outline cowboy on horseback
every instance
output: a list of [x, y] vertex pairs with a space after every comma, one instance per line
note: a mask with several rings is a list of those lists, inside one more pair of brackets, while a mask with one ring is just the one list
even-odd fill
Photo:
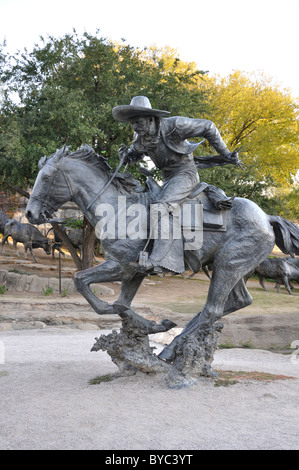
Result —
[[[159, 212], [162, 218], [169, 218], [169, 214], [173, 214], [181, 202], [188, 196], [199, 180], [197, 168], [204, 168], [219, 165], [232, 164], [241, 166], [237, 151], [230, 152], [221, 137], [219, 132], [214, 123], [208, 120], [187, 118], [178, 116], [169, 118], [169, 111], [153, 109], [148, 98], [143, 96], [135, 96], [129, 105], [121, 105], [112, 109], [113, 118], [118, 121], [131, 123], [134, 131], [134, 139], [129, 149], [123, 144], [119, 150], [119, 156], [126, 163], [136, 163], [148, 155], [158, 169], [162, 171], [163, 185], [158, 197], [152, 204], [152, 213]], [[155, 240], [151, 255], [142, 268], [145, 272], [161, 272], [161, 268], [177, 273], [185, 272], [183, 246], [182, 240], [167, 238]], [[205, 191], [208, 197], [217, 209], [227, 209], [231, 207], [231, 201], [222, 191], [210, 185], [206, 185]], [[204, 137], [215, 149], [219, 155], [208, 157], [194, 157], [192, 153], [200, 144], [186, 140], [193, 137]], [[172, 217], [173, 225], [177, 219]]]

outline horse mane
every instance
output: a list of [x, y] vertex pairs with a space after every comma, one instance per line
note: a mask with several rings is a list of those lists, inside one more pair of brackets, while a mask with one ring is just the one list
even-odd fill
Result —
[[107, 173], [111, 172], [112, 169], [108, 163], [106, 158], [100, 155], [96, 154], [93, 148], [86, 144], [75, 151], [70, 153], [66, 153], [67, 158], [70, 158], [83, 161], [89, 165], [97, 167], [101, 170]]
[[[77, 160], [83, 161], [89, 165], [97, 168], [107, 174], [109, 180], [112, 177], [113, 171], [111, 167], [108, 163], [106, 158], [96, 153], [93, 148], [86, 144], [75, 151], [70, 153], [67, 152], [69, 148], [65, 148], [64, 153], [65, 157]], [[144, 189], [140, 182], [134, 179], [134, 177], [130, 173], [126, 172], [124, 173], [117, 173], [112, 183], [117, 189], [121, 194], [126, 194], [134, 192], [140, 192]], [[58, 152], [63, 151], [61, 148]]]

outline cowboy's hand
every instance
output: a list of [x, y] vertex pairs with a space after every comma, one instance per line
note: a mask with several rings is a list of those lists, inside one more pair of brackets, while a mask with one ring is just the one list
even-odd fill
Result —
[[125, 164], [129, 163], [129, 153], [128, 149], [126, 145], [122, 144], [118, 150], [119, 159], [124, 161], [122, 162]]
[[226, 157], [231, 163], [236, 165], [240, 167], [242, 169], [248, 166], [240, 160], [239, 155], [238, 153], [239, 149], [235, 149], [232, 153], [231, 151], [230, 154]]

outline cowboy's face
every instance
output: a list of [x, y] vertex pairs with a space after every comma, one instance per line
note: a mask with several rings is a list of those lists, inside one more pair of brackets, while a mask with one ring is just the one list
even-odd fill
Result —
[[152, 118], [150, 117], [137, 117], [131, 123], [133, 128], [135, 132], [142, 136], [147, 135], [149, 135], [152, 122]]

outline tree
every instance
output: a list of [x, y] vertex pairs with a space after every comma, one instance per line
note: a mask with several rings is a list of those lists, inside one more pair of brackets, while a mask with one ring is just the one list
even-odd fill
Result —
[[[194, 64], [182, 63], [175, 55], [175, 50], [151, 49], [141, 51], [126, 45], [114, 44], [106, 39], [84, 33], [82, 38], [75, 32], [60, 39], [49, 37], [47, 41], [42, 38], [42, 46], [36, 45], [32, 52], [19, 52], [7, 62], [0, 77], [6, 89], [6, 99], [2, 109], [2, 116], [5, 121], [6, 135], [2, 141], [3, 160], [0, 165], [3, 177], [11, 179], [11, 168], [16, 165], [19, 178], [13, 173], [13, 183], [19, 183], [32, 184], [35, 178], [38, 159], [45, 154], [49, 155], [62, 145], [70, 145], [74, 149], [85, 143], [91, 145], [96, 151], [108, 157], [112, 167], [116, 167], [118, 160], [117, 151], [121, 143], [129, 143], [132, 138], [132, 131], [129, 126], [120, 124], [112, 119], [111, 111], [114, 106], [124, 103], [129, 103], [134, 95], [141, 94], [147, 95], [155, 107], [168, 108], [173, 114], [184, 113], [193, 115], [206, 107], [205, 91], [198, 88], [198, 80], [204, 73], [196, 70]], [[11, 118], [16, 127], [13, 133], [15, 141], [14, 145], [9, 144], [10, 140], [8, 132]], [[18, 96], [19, 104], [13, 104], [11, 97], [12, 93]], [[11, 162], [8, 169], [7, 161]]]
[[[74, 32], [58, 39], [50, 37], [46, 40], [41, 37], [42, 45], [36, 45], [31, 52], [25, 51], [16, 53], [11, 59], [2, 52], [0, 58], [3, 68], [0, 76], [5, 92], [0, 116], [2, 127], [0, 146], [0, 184], [8, 184], [27, 189], [33, 184], [37, 173], [37, 162], [44, 155], [50, 155], [65, 144], [75, 149], [86, 143], [90, 145], [99, 153], [107, 157], [113, 169], [118, 165], [118, 149], [121, 143], [131, 143], [133, 133], [129, 126], [120, 124], [112, 119], [111, 111], [114, 106], [124, 103], [129, 103], [134, 95], [145, 94], [151, 99], [153, 106], [165, 107], [174, 112], [183, 112], [184, 106], [192, 115], [200, 100], [200, 107], [204, 109], [204, 91], [200, 91], [197, 85], [198, 79], [203, 73], [195, 69], [194, 65], [183, 64], [176, 56], [174, 51], [153, 49], [140, 51], [124, 44], [115, 44], [105, 39], [85, 33], [81, 36]], [[136, 177], [142, 178], [133, 168]], [[86, 248], [85, 253], [92, 251]]]
[[255, 169], [253, 176], [260, 181], [272, 181], [274, 185], [283, 186], [292, 184], [294, 176], [299, 168], [298, 107], [288, 92], [280, 90], [277, 86], [272, 85], [270, 79], [263, 76], [257, 77], [242, 73], [238, 71], [225, 78], [206, 77], [206, 86], [210, 91], [209, 99], [210, 101], [209, 116], [217, 125], [224, 139], [231, 148], [243, 146], [243, 154], [246, 162]]
[[[282, 190], [291, 191], [294, 184], [294, 178], [299, 168], [298, 111], [296, 104], [289, 93], [271, 84], [271, 79], [266, 78], [262, 75], [257, 77], [252, 75], [239, 72], [235, 72], [226, 78], [212, 77], [206, 76], [203, 85], [209, 92], [210, 107], [206, 117], [215, 122], [224, 140], [232, 150], [242, 146], [241, 159], [249, 166], [244, 170], [230, 166], [201, 171], [201, 179], [221, 187], [230, 195], [234, 194], [254, 200], [258, 204], [268, 213], [278, 213], [285, 216], [291, 216], [282, 202], [281, 195]], [[204, 152], [211, 150], [205, 143], [199, 151]]]

